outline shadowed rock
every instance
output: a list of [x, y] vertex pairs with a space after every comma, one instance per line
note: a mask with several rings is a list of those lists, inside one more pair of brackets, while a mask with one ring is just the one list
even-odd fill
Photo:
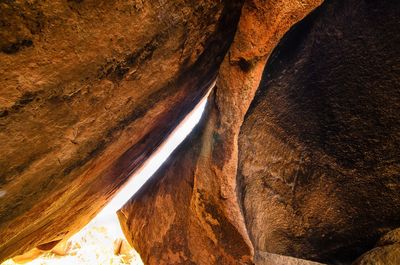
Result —
[[395, 265], [400, 264], [400, 228], [393, 230], [386, 234], [381, 238], [373, 249], [369, 251], [364, 254], [353, 263], [353, 265]]
[[400, 50], [399, 19], [400, 3], [393, 1], [328, 1], [293, 28], [282, 40], [266, 65], [259, 89], [243, 123], [239, 138], [239, 176], [242, 207], [250, 237], [257, 250], [328, 262], [348, 262], [372, 247], [381, 234], [400, 225], [400, 122]]

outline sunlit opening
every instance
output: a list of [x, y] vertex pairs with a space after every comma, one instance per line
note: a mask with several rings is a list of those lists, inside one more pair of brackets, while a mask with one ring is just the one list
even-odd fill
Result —
[[124, 237], [117, 218], [116, 211], [122, 207], [146, 182], [157, 170], [177, 147], [188, 135], [199, 121], [204, 111], [207, 102], [207, 98], [212, 88], [215, 84], [215, 81], [211, 86], [208, 93], [171, 133], [168, 137], [138, 170], [132, 175], [124, 186], [98, 215], [85, 227], [66, 242], [62, 242], [49, 252], [45, 252], [35, 248], [29, 252], [5, 261], [1, 265], [27, 264], [32, 265], [48, 265], [53, 264], [64, 265], [69, 265], [73, 264], [80, 265], [89, 265], [104, 264], [117, 265], [122, 264], [141, 265], [143, 264], [138, 253], [134, 249], [130, 247]]

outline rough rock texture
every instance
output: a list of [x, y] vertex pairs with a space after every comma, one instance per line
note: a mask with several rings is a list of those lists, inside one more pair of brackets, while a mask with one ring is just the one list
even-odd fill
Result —
[[307, 260], [286, 256], [275, 254], [264, 252], [259, 252], [257, 256], [256, 254], [255, 260], [255, 264], [258, 265], [324, 265], [321, 263], [315, 262]]
[[161, 141], [204, 94], [215, 77], [218, 68], [232, 40], [242, 5], [242, 1], [192, 1], [186, 0], [164, 1], [121, 0], [103, 1], [86, 0], [82, 1], [20, 1], [0, 1], [0, 238], [0, 260], [13, 256], [41, 244], [52, 246], [63, 237], [68, 237], [90, 220]]
[[362, 256], [353, 263], [353, 265], [396, 265], [400, 264], [400, 229], [396, 229], [388, 233], [381, 238], [378, 242], [375, 248], [362, 255]]
[[[144, 264], [234, 264], [238, 262], [249, 263], [248, 250], [237, 230], [232, 226], [213, 204], [209, 203], [202, 205], [207, 208], [208, 213], [204, 212], [202, 216], [198, 216], [193, 200], [196, 168], [199, 158], [202, 154], [201, 137], [206, 120], [201, 123], [194, 131], [171, 156], [171, 157], [147, 183], [134, 195], [130, 201], [118, 214], [123, 230], [128, 236], [129, 241], [141, 255]], [[204, 222], [210, 226], [211, 230], [204, 230]], [[204, 114], [207, 116], [209, 110]], [[220, 241], [222, 236], [224, 241]]]
[[379, 240], [376, 245], [379, 246], [383, 246], [398, 243], [400, 243], [400, 228], [397, 228], [387, 233], [379, 239]]
[[381, 234], [400, 225], [400, 88], [400, 42], [399, 27], [400, 1], [384, 1], [352, 0], [348, 1], [328, 1], [291, 30], [283, 39], [272, 55], [264, 71], [263, 80], [242, 126], [239, 138], [239, 163], [238, 176], [244, 216], [251, 240], [257, 250], [326, 262], [351, 261], [374, 245]]
[[360, 258], [355, 262], [354, 261], [353, 265], [396, 265], [400, 264], [400, 243], [396, 243], [398, 244], [394, 244], [375, 248], [371, 250], [366, 253]]
[[[241, 122], [261, 78], [263, 67], [271, 51], [286, 31], [320, 3], [320, 1], [284, 1], [247, 1], [244, 5], [234, 42], [221, 67], [214, 100], [210, 100], [211, 107], [202, 135], [191, 139], [191, 143], [181, 147], [176, 156], [181, 153], [186, 154], [171, 158], [174, 162], [159, 171], [158, 176], [160, 183], [153, 187], [148, 186], [146, 191], [133, 197], [124, 207], [119, 214], [125, 235], [139, 252], [146, 264], [167, 264], [173, 258], [184, 264], [247, 264], [252, 262], [253, 251], [239, 206], [236, 191], [237, 139]], [[187, 246], [184, 242], [194, 239], [193, 245]], [[147, 205], [157, 205], [157, 211]], [[181, 184], [171, 184], [175, 181]], [[146, 230], [140, 234], [139, 230]]]

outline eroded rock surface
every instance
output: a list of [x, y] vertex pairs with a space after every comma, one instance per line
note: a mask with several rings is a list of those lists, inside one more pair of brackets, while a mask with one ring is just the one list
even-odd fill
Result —
[[[134, 196], [123, 208], [119, 214], [125, 235], [138, 250], [146, 264], [168, 264], [174, 257], [177, 264], [252, 264], [253, 250], [247, 233], [239, 206], [236, 190], [237, 138], [242, 120], [260, 81], [265, 63], [271, 51], [286, 31], [318, 5], [321, 1], [245, 1], [234, 42], [220, 69], [215, 99], [209, 101], [210, 110], [201, 135], [190, 140], [190, 144], [183, 145], [172, 157], [170, 164], [159, 171], [158, 176], [160, 183], [154, 183], [141, 193]], [[152, 208], [147, 205], [158, 205]], [[158, 235], [153, 231], [160, 231]]]
[[258, 255], [256, 255], [255, 260], [255, 264], [258, 265], [324, 265], [324, 264], [307, 260], [286, 256], [271, 253], [263, 252], [258, 252]]
[[[193, 201], [196, 168], [199, 159], [202, 155], [201, 137], [205, 127], [206, 119], [198, 126], [188, 139], [183, 142], [159, 170], [124, 207], [118, 214], [123, 230], [130, 242], [141, 255], [144, 264], [224, 264], [249, 263], [248, 248], [244, 244], [241, 236], [211, 202], [204, 205], [209, 212], [199, 216]], [[209, 226], [211, 230], [204, 230], [204, 222]], [[206, 110], [205, 116], [209, 116], [210, 110]], [[220, 242], [222, 237], [224, 241]]]
[[352, 1], [328, 1], [291, 30], [280, 43], [266, 66], [260, 87], [242, 125], [239, 138], [239, 166], [238, 175], [242, 200], [242, 207], [250, 237], [257, 250], [328, 262], [348, 262], [372, 247], [380, 235], [400, 225], [400, 122], [400, 48], [399, 21], [400, 3], [391, 1]]
[[395, 265], [400, 264], [400, 228], [391, 231], [383, 236], [376, 245], [376, 247], [364, 254], [353, 263], [353, 265]]
[[232, 40], [242, 4], [241, 1], [119, 1], [64, 1], [1, 1], [0, 6], [0, 239], [0, 260], [19, 254], [38, 245], [47, 244], [71, 235], [89, 221], [120, 187], [131, 173], [140, 165], [205, 93], [215, 78], [217, 70]]
[[355, 262], [354, 261], [353, 265], [396, 265], [400, 264], [400, 243], [396, 243], [398, 244], [394, 244], [385, 246], [378, 247], [371, 250], [366, 253], [360, 258]]

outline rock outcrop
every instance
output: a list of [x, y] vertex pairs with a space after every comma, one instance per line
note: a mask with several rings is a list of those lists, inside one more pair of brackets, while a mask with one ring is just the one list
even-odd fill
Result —
[[269, 60], [264, 72], [260, 87], [242, 125], [239, 138], [239, 161], [238, 178], [244, 216], [251, 240], [257, 250], [326, 262], [350, 262], [372, 247], [383, 233], [400, 226], [400, 88], [400, 46], [399, 23], [400, 1], [328, 1], [293, 28], [282, 40]]
[[124, 1], [120, 0], [104, 1], [58, 1], [1, 1], [0, 6], [0, 161], [0, 260], [19, 254], [39, 245], [54, 246], [58, 240], [70, 236], [90, 220], [113, 195], [132, 173], [163, 140], [188, 112], [205, 94], [216, 76], [219, 67], [233, 38], [242, 5], [242, 1], [205, 1], [197, 2], [184, 0], [168, 1]]
[[321, 1], [245, 1], [235, 38], [229, 52], [221, 66], [215, 92], [215, 98], [209, 101], [210, 109], [206, 122], [200, 136], [192, 138], [172, 156], [170, 162], [157, 173], [158, 183], [153, 182], [144, 188], [142, 192], [134, 196], [119, 213], [125, 235], [138, 251], [146, 264], [171, 264], [172, 260], [178, 264], [251, 264], [253, 255], [252, 245], [248, 237], [239, 205], [236, 190], [237, 138], [242, 120], [258, 86], [266, 60], [272, 50], [286, 31], [318, 5]]

